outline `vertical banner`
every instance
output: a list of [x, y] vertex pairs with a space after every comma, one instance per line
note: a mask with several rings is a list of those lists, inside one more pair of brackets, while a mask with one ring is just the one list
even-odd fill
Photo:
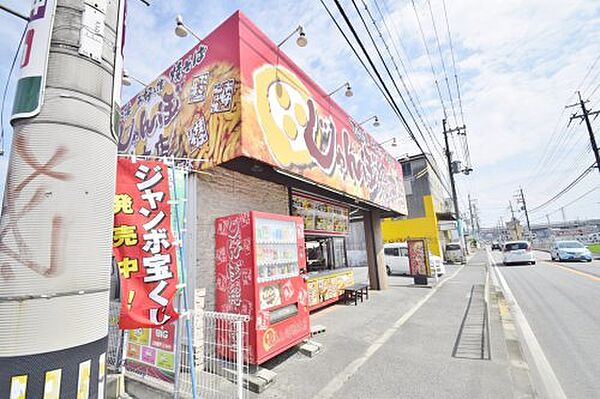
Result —
[[40, 111], [43, 100], [50, 43], [56, 6], [56, 0], [34, 0], [30, 14], [24, 41], [20, 63], [19, 76], [12, 113], [11, 122], [19, 118], [26, 118], [36, 116]]
[[117, 262], [121, 284], [121, 309], [120, 326], [123, 330], [144, 327], [158, 327], [174, 321], [179, 317], [172, 306], [177, 288], [178, 278], [176, 246], [172, 229], [168, 166], [159, 161], [139, 161], [135, 162], [125, 159], [118, 159], [116, 192], [114, 209], [113, 253]]
[[410, 271], [411, 275], [416, 276], [430, 276], [430, 266], [428, 248], [426, 240], [422, 239], [416, 239], [407, 241], [409, 258], [409, 263]]

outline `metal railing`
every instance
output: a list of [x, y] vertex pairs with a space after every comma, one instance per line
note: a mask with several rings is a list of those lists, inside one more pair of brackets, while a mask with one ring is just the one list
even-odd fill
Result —
[[[191, 349], [183, 334], [187, 333], [182, 320], [177, 324], [174, 357], [174, 371], [172, 375], [150, 367], [138, 367], [135, 362], [127, 361], [128, 336], [118, 329], [119, 304], [111, 304], [111, 322], [109, 326], [109, 346], [107, 352], [107, 367], [114, 372], [124, 372], [126, 377], [173, 395], [177, 398], [243, 399], [247, 397], [246, 383], [249, 371], [248, 334], [249, 316], [205, 311], [191, 312], [194, 327]], [[190, 366], [190, 358], [194, 363], [195, 368]], [[197, 382], [195, 388], [191, 381]], [[194, 369], [195, 375], [191, 376]]]

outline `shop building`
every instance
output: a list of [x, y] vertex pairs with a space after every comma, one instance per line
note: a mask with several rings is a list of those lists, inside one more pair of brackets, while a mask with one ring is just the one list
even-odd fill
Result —
[[424, 238], [428, 240], [430, 250], [433, 255], [443, 257], [443, 249], [447, 243], [453, 240], [453, 231], [456, 239], [456, 221], [451, 209], [451, 202], [445, 199], [442, 184], [428, 162], [425, 155], [420, 154], [398, 160], [402, 167], [408, 212], [408, 218], [388, 218], [382, 224], [383, 237], [385, 242], [402, 242], [412, 238]]
[[[303, 220], [307, 270], [303, 271], [308, 295], [300, 304], [311, 310], [335, 301], [341, 287], [352, 283], [352, 273], [348, 266], [346, 238], [350, 228], [350, 218], [359, 216], [362, 221], [371, 289], [385, 289], [387, 285], [383, 252], [382, 219], [406, 215], [407, 211], [401, 166], [320, 87], [240, 12], [236, 12], [158, 77], [123, 107], [118, 151], [140, 155], [173, 157], [190, 166], [196, 173], [189, 174], [186, 256], [190, 279], [196, 284], [189, 290], [196, 293], [198, 305], [210, 310], [217, 308], [217, 290], [227, 294], [233, 303], [236, 288], [227, 281], [216, 281], [216, 219], [251, 211], [300, 216]], [[218, 310], [249, 313], [253, 304], [238, 302], [236, 306], [222, 307]]]

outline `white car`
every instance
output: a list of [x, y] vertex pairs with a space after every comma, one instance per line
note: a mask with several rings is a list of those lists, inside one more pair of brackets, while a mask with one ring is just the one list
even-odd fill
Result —
[[523, 264], [528, 264], [535, 265], [536, 259], [532, 251], [531, 245], [526, 241], [509, 241], [504, 244], [503, 251], [503, 265], [516, 264], [520, 263]]
[[[386, 271], [388, 275], [395, 274], [410, 275], [410, 270], [408, 252], [408, 245], [404, 242], [400, 242], [398, 243], [390, 243], [384, 245], [384, 254], [386, 266]], [[429, 256], [431, 268], [437, 270], [438, 276], [445, 274], [445, 267], [441, 258], [430, 253]]]
[[551, 257], [553, 261], [567, 261], [565, 260], [583, 261], [592, 262], [592, 255], [590, 251], [584, 245], [577, 241], [557, 241], [553, 246], [551, 250]]

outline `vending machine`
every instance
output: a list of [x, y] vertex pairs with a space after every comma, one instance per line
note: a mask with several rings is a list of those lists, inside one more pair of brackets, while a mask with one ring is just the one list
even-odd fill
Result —
[[310, 329], [306, 283], [303, 278], [306, 267], [306, 259], [303, 222], [301, 217], [279, 215], [252, 211], [219, 218], [215, 221], [216, 235], [216, 311], [246, 315], [250, 317], [248, 336], [249, 340], [248, 361], [253, 364], [260, 364], [309, 337]]

